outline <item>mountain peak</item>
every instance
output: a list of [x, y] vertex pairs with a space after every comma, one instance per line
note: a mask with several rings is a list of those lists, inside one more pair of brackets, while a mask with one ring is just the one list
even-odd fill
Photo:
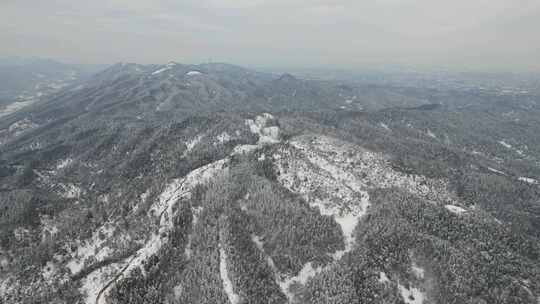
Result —
[[277, 80], [281, 82], [294, 82], [298, 80], [296, 77], [291, 74], [287, 73], [285, 73], [281, 75], [280, 76]]

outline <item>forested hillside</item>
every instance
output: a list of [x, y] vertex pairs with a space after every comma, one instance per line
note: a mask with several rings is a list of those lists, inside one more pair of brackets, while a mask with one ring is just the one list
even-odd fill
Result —
[[495, 93], [368, 85], [351, 81], [310, 80], [288, 74], [272, 75], [225, 64], [186, 65], [171, 63], [164, 65], [116, 64], [75, 87], [64, 89], [35, 104], [0, 118], [0, 303], [59, 303], [116, 304], [149, 303], [385, 303], [429, 304], [436, 303], [540, 303], [540, 98], [534, 94], [505, 96]]

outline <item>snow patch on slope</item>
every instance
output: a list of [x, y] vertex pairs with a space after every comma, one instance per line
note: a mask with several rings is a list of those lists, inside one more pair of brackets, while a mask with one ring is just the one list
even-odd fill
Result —
[[539, 183], [536, 179], [524, 177], [519, 177], [518, 180], [526, 183], [534, 185], [538, 185]]
[[69, 167], [73, 162], [73, 159], [69, 158], [66, 159], [60, 160], [59, 160], [57, 164], [56, 169], [59, 170]]
[[[274, 274], [275, 281], [280, 288], [282, 292], [283, 292], [291, 302], [294, 296], [294, 294], [289, 291], [289, 286], [296, 282], [300, 279], [300, 272], [297, 276], [288, 278], [282, 278], [271, 256], [267, 255], [264, 249], [264, 244], [258, 236], [252, 234], [252, 240], [261, 253], [265, 258], [267, 264], [272, 270]], [[308, 280], [305, 278], [306, 274], [304, 272], [303, 276], [304, 276], [303, 280]]]
[[75, 253], [72, 254], [72, 258], [66, 265], [70, 270], [73, 275], [79, 272], [83, 269], [86, 260], [92, 257], [99, 261], [103, 260], [103, 258], [107, 257], [110, 249], [103, 246], [107, 239], [111, 237], [113, 233], [115, 228], [110, 224], [106, 224], [96, 231], [93, 234], [91, 238], [83, 243], [79, 241], [77, 242], [79, 246], [78, 247]]
[[21, 120], [20, 120], [10, 125], [8, 129], [8, 132], [12, 133], [13, 136], [17, 136], [28, 130], [34, 129], [35, 128], [39, 126], [30, 120], [31, 119], [26, 118]]
[[[125, 277], [129, 277], [132, 270], [139, 268], [145, 275], [143, 264], [147, 260], [154, 255], [168, 242], [169, 234], [174, 227], [174, 208], [178, 202], [182, 199], [191, 197], [191, 191], [196, 185], [208, 182], [212, 178], [221, 173], [226, 172], [226, 165], [230, 159], [223, 159], [199, 168], [189, 173], [186, 177], [173, 180], [165, 189], [154, 204], [152, 205], [148, 214], [150, 216], [157, 216], [159, 219], [159, 224], [155, 232], [151, 234], [150, 238], [141, 249], [125, 261], [129, 260], [129, 262], [112, 264], [94, 271], [84, 279], [83, 287], [80, 289], [88, 294], [87, 301], [88, 304], [101, 301], [105, 298], [104, 296], [114, 284], [111, 278], [115, 281]], [[73, 270], [78, 270], [79, 264], [72, 264]], [[86, 253], [91, 252], [91, 248], [83, 250]]]
[[197, 136], [190, 140], [185, 143], [187, 148], [186, 149], [183, 154], [183, 157], [187, 156], [194, 148], [194, 147], [200, 143], [203, 137], [202, 135], [197, 135]]
[[62, 192], [59, 194], [63, 197], [68, 199], [79, 198], [81, 195], [82, 191], [80, 187], [74, 184], [69, 183], [67, 184], [59, 184], [60, 188], [62, 188]]
[[239, 145], [234, 148], [232, 155], [237, 155], [248, 154], [260, 148], [265, 145], [274, 144], [280, 142], [280, 130], [278, 126], [268, 126], [269, 122], [275, 118], [272, 115], [267, 113], [262, 113], [264, 114], [258, 116], [254, 119], [248, 119], [244, 122], [248, 127], [251, 133], [258, 135], [259, 139], [256, 145]]
[[14, 289], [18, 286], [17, 282], [12, 278], [10, 277], [8, 277], [6, 278], [0, 282], [0, 297], [4, 298], [3, 297], [8, 294], [11, 294]]
[[268, 126], [269, 122], [275, 118], [272, 115], [267, 113], [265, 113], [256, 117], [255, 120], [249, 119], [245, 122], [248, 127], [253, 134], [257, 134], [259, 137], [258, 145], [259, 145], [276, 143], [280, 141], [279, 138], [279, 131], [280, 133], [279, 127], [275, 126]]
[[239, 145], [234, 148], [232, 153], [233, 155], [237, 155], [248, 154], [256, 150], [261, 147], [258, 145]]
[[223, 284], [224, 291], [225, 291], [228, 297], [231, 304], [236, 304], [240, 303], [240, 297], [234, 292], [233, 287], [232, 281], [230, 279], [227, 268], [227, 254], [220, 244], [219, 248], [220, 254], [220, 274]]
[[170, 69], [169, 67], [164, 67], [166, 68], [162, 68], [157, 70], [152, 73], [152, 75], [156, 75], [161, 74], [161, 73], [166, 71]]
[[421, 267], [414, 263], [412, 265], [412, 271], [415, 276], [419, 279], [423, 279], [425, 275], [425, 270]]
[[509, 144], [504, 141], [499, 141], [499, 145], [500, 144], [506, 148], [511, 149], [513, 148], [513, 146]]
[[390, 280], [384, 272], [380, 272], [378, 282], [383, 284], [391, 282], [390, 281]]
[[502, 140], [498, 142], [500, 143], [499, 144], [508, 149], [512, 150], [518, 154], [518, 155], [522, 156], [524, 155], [523, 151], [516, 148], [506, 142]]
[[56, 266], [53, 262], [49, 261], [48, 261], [44, 267], [42, 271], [42, 276], [45, 281], [48, 285], [51, 285], [53, 282], [54, 275], [55, 275], [57, 271], [57, 267]]
[[162, 68], [159, 69], [153, 72], [152, 75], [157, 75], [162, 73], [173, 68], [176, 64], [171, 62], [172, 63], [169, 63]]
[[419, 289], [413, 287], [409, 287], [408, 289], [404, 286], [398, 283], [398, 287], [401, 295], [405, 303], [410, 304], [423, 304], [426, 297], [424, 293]]
[[453, 205], [445, 205], [445, 208], [449, 211], [455, 214], [461, 214], [467, 212], [467, 210], [461, 207]]
[[84, 304], [106, 304], [105, 300], [108, 289], [104, 289], [104, 287], [115, 279], [117, 275], [127, 264], [127, 262], [122, 262], [120, 263], [114, 263], [98, 269], [94, 271], [84, 278], [82, 280], [82, 284], [80, 289], [81, 293], [85, 295]]
[[488, 170], [494, 173], [501, 174], [501, 175], [505, 175], [507, 174], [499, 170], [489, 167], [487, 167]]
[[290, 286], [296, 283], [303, 285], [307, 284], [307, 281], [319, 274], [323, 269], [322, 267], [313, 268], [312, 262], [307, 262], [304, 266], [296, 276], [284, 279], [278, 283], [281, 289], [285, 294], [290, 301], [293, 301], [294, 295], [290, 290]]
[[265, 253], [264, 248], [264, 244], [260, 238], [261, 237], [255, 236], [257, 235], [252, 235], [251, 237], [256, 246], [260, 251], [266, 258], [266, 261], [268, 265], [273, 271], [276, 276], [276, 281], [279, 285], [280, 284], [280, 280], [278, 274], [277, 268], [274, 263], [272, 258]]
[[14, 102], [1, 109], [0, 110], [0, 117], [6, 116], [15, 112], [32, 104], [37, 100], [35, 99], [29, 99], [31, 100], [20, 101]]
[[216, 137], [218, 143], [222, 143], [221, 144], [231, 141], [232, 137], [226, 132], [223, 132]]

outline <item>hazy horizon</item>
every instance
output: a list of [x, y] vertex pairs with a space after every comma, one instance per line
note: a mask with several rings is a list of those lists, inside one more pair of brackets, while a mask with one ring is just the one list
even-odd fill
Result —
[[42, 4], [27, 0], [8, 0], [0, 3], [0, 16], [4, 21], [0, 27], [0, 56], [42, 57], [73, 63], [110, 64], [118, 62], [161, 63], [172, 61], [195, 63], [212, 61], [262, 67], [326, 68], [351, 69], [364, 67], [401, 66], [424, 68], [445, 68], [459, 70], [511, 71], [540, 71], [540, 36], [537, 32], [540, 27], [540, 1], [480, 0], [465, 1], [385, 0], [372, 2], [345, 0], [288, 0], [267, 1], [263, 0], [218, 0], [177, 2], [170, 0], [148, 1], [135, 0], [87, 1], [52, 0]]

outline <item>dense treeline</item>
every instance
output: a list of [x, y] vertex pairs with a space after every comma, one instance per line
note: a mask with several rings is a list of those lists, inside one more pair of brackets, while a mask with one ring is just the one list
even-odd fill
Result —
[[308, 261], [314, 261], [318, 264], [324, 265], [330, 261], [329, 254], [344, 248], [343, 238], [339, 226], [329, 217], [320, 215], [318, 211], [311, 208], [301, 199], [292, 195], [282, 188], [260, 177], [253, 176], [250, 178], [249, 197], [241, 202], [246, 206], [247, 212], [255, 221], [256, 234], [264, 239], [264, 247], [266, 251], [273, 259], [280, 272], [288, 274], [296, 274]]
[[231, 208], [224, 215], [220, 217], [220, 241], [224, 249], [227, 253], [227, 263], [232, 282], [239, 295], [243, 299], [242, 303], [269, 303], [274, 304], [286, 302], [286, 298], [281, 292], [275, 281], [273, 271], [267, 264], [264, 257], [256, 247], [247, 229], [245, 216], [239, 209], [235, 210]]
[[[310, 281], [301, 298], [307, 303], [402, 303], [395, 282], [409, 283], [424, 291], [430, 303], [537, 303], [538, 285], [531, 282], [537, 282], [540, 275], [538, 253], [540, 249], [537, 240], [514, 235], [511, 230], [502, 227], [494, 220], [486, 220], [485, 215], [470, 213], [456, 215], [445, 209], [404, 193], [396, 189], [374, 191], [371, 195], [373, 207], [356, 229], [358, 246], [336, 266]], [[410, 268], [414, 264], [423, 266], [423, 278], [418, 278]], [[379, 272], [383, 272], [390, 278], [391, 282], [381, 283]]]
[[[196, 187], [190, 200], [181, 202], [182, 210], [175, 219], [179, 237], [173, 237], [170, 246], [162, 250], [155, 259], [154, 272], [148, 271], [146, 277], [136, 272], [119, 283], [110, 294], [115, 303], [148, 303], [157, 299], [171, 303], [228, 303], [220, 273], [220, 247], [227, 251], [227, 269], [235, 291], [245, 303], [286, 303], [286, 298], [275, 281], [286, 275], [295, 275], [306, 262], [315, 260], [315, 265], [326, 265], [330, 260], [329, 254], [343, 248], [343, 238], [337, 225], [330, 217], [322, 216], [303, 201], [264, 176], [272, 175], [270, 167], [252, 157], [238, 157], [227, 175], [207, 185]], [[254, 235], [263, 240], [263, 252], [259, 250], [253, 240]], [[266, 260], [267, 255], [273, 259], [277, 269], [271, 269]], [[197, 219], [193, 226], [188, 218], [193, 216]]]
[[387, 259], [379, 265], [404, 273], [411, 263], [411, 254], [424, 265], [428, 272], [433, 274], [428, 293], [435, 302], [442, 303], [507, 303], [532, 303], [536, 300], [524, 282], [533, 282], [538, 280], [538, 253], [540, 249], [536, 240], [514, 234], [494, 220], [488, 220], [485, 215], [469, 212], [457, 215], [445, 209], [394, 190], [386, 190], [373, 192], [372, 201], [375, 207], [367, 218], [359, 226], [358, 235], [368, 250], [368, 255], [372, 252], [373, 256]]

